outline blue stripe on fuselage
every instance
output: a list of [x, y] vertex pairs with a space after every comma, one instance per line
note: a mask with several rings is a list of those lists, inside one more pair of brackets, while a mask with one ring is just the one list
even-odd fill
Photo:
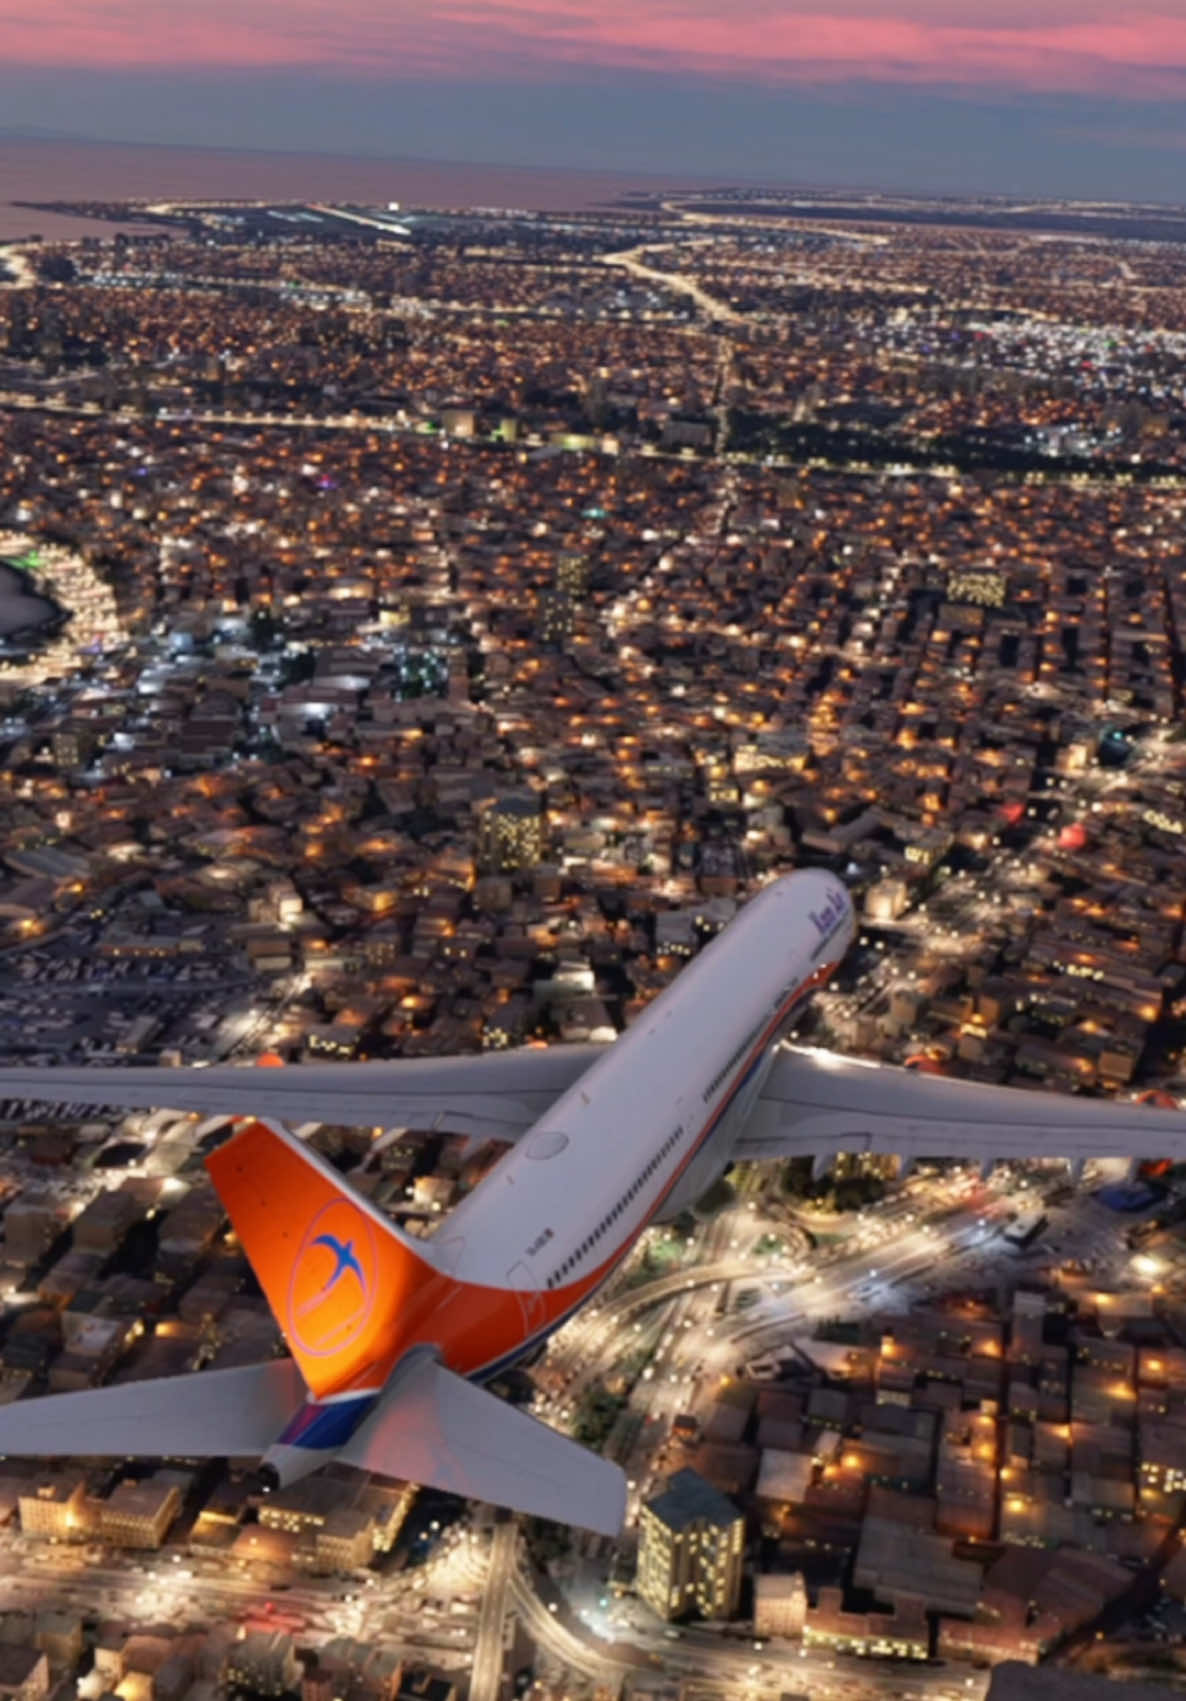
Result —
[[377, 1397], [373, 1392], [353, 1398], [326, 1402], [308, 1401], [294, 1416], [278, 1439], [277, 1445], [295, 1446], [321, 1451], [336, 1451], [348, 1441], [375, 1403]]

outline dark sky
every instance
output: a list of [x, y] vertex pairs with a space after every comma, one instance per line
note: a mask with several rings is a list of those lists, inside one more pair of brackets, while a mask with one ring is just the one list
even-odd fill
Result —
[[1186, 4], [1178, 0], [1134, 12], [1096, 0], [790, 0], [350, 0], [200, 0], [188, 7], [152, 0], [0, 0], [0, 124], [7, 129], [99, 138], [705, 175], [709, 177], [1182, 201], [1186, 142]]

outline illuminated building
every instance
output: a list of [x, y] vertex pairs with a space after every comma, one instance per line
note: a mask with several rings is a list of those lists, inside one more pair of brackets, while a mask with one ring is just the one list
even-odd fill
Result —
[[311, 1056], [347, 1059], [355, 1054], [362, 1032], [357, 1024], [345, 1022], [318, 1025], [310, 1030], [306, 1039], [306, 1048]]
[[941, 828], [932, 828], [921, 833], [909, 844], [905, 847], [905, 857], [907, 862], [928, 870], [933, 869], [951, 847], [954, 841], [953, 834]]
[[637, 1585], [640, 1594], [662, 1618], [673, 1619], [693, 1611], [708, 1619], [725, 1619], [736, 1615], [740, 1594], [744, 1540], [744, 1518], [731, 1501], [691, 1469], [685, 1468], [670, 1478], [666, 1490], [642, 1507]]
[[318, 1569], [347, 1570], [366, 1564], [374, 1553], [389, 1551], [413, 1502], [414, 1492], [407, 1484], [387, 1483], [363, 1490], [358, 1480], [348, 1483], [331, 1476], [311, 1476], [274, 1493], [259, 1504], [259, 1522], [264, 1529], [300, 1537], [299, 1557]]
[[228, 1688], [241, 1688], [261, 1694], [278, 1695], [295, 1690], [300, 1682], [301, 1666], [296, 1657], [291, 1636], [281, 1631], [250, 1631], [231, 1644], [227, 1653], [223, 1678]]
[[259, 1506], [259, 1522], [263, 1527], [298, 1534], [323, 1528], [332, 1513], [344, 1503], [343, 1484], [329, 1476], [313, 1476], [294, 1483], [269, 1495]]
[[864, 912], [867, 919], [874, 922], [895, 921], [907, 909], [909, 901], [909, 891], [906, 881], [896, 877], [887, 877], [870, 886], [865, 897]]
[[544, 820], [535, 797], [529, 794], [510, 794], [491, 805], [481, 815], [478, 825], [477, 859], [482, 872], [505, 873], [533, 868], [542, 860], [544, 844]]
[[374, 1555], [374, 1548], [372, 1520], [367, 1512], [358, 1508], [340, 1508], [330, 1514], [315, 1535], [315, 1559], [318, 1568], [330, 1571], [349, 1571], [366, 1566]]
[[499, 1049], [520, 1043], [532, 1024], [534, 1014], [531, 1002], [522, 994], [512, 997], [499, 1005], [486, 1019], [483, 1028], [482, 1042], [485, 1049]]
[[1139, 1443], [1141, 1456], [1140, 1473], [1142, 1490], [1172, 1493], [1186, 1491], [1186, 1465], [1183, 1461], [1183, 1431], [1176, 1423], [1153, 1420], [1141, 1423]]
[[564, 552], [558, 556], [555, 567], [555, 587], [557, 591], [570, 598], [576, 600], [583, 598], [587, 590], [588, 576], [588, 565], [584, 556], [574, 552]]
[[55, 731], [52, 738], [53, 761], [59, 770], [75, 770], [83, 767], [96, 749], [98, 740], [93, 728], [84, 724], [70, 722]]
[[85, 1486], [84, 1478], [79, 1475], [40, 1480], [17, 1499], [22, 1534], [56, 1540], [79, 1539], [88, 1533]]
[[837, 1153], [832, 1168], [833, 1181], [839, 1181], [870, 1177], [885, 1181], [897, 1180], [900, 1168], [900, 1160], [891, 1154], [857, 1153]]
[[906, 1603], [901, 1610], [892, 1612], [845, 1612], [842, 1607], [842, 1593], [839, 1588], [821, 1587], [818, 1606], [808, 1612], [803, 1634], [804, 1646], [823, 1647], [857, 1656], [925, 1660], [929, 1654], [929, 1632], [925, 1615], [918, 1603]]
[[568, 594], [558, 591], [544, 591], [539, 597], [537, 613], [537, 626], [539, 639], [543, 644], [561, 647], [572, 638], [575, 628], [575, 608], [573, 600]]
[[949, 574], [947, 582], [947, 596], [953, 602], [968, 603], [983, 607], [1003, 608], [1007, 593], [1007, 581], [1005, 575], [997, 571], [986, 569], [961, 569]]
[[181, 1508], [181, 1495], [177, 1484], [154, 1476], [142, 1481], [127, 1479], [119, 1483], [109, 1498], [100, 1504], [98, 1510], [99, 1531], [103, 1539], [115, 1545], [134, 1548], [158, 1548]]
[[803, 1635], [808, 1602], [804, 1577], [800, 1571], [789, 1574], [760, 1575], [754, 1579], [754, 1632], [758, 1637], [777, 1636], [797, 1639]]

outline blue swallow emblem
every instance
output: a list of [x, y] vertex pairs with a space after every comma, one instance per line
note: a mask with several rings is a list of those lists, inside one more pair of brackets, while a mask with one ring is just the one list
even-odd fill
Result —
[[333, 1254], [337, 1264], [317, 1297], [321, 1298], [336, 1286], [337, 1282], [349, 1271], [354, 1273], [364, 1294], [366, 1290], [365, 1273], [353, 1249], [353, 1240], [343, 1241], [328, 1233], [322, 1233], [314, 1238], [310, 1244], [326, 1246]]

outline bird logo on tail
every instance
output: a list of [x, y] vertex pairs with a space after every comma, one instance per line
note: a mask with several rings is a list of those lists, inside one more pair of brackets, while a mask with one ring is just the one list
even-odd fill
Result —
[[318, 1211], [306, 1229], [292, 1267], [288, 1296], [286, 1331], [291, 1341], [308, 1355], [316, 1357], [339, 1353], [361, 1334], [370, 1319], [376, 1295], [376, 1252], [373, 1228], [366, 1215], [346, 1199], [336, 1199]]
[[335, 1257], [335, 1265], [321, 1289], [299, 1306], [299, 1314], [303, 1315], [320, 1303], [348, 1272], [356, 1276], [361, 1294], [365, 1295], [367, 1288], [367, 1276], [355, 1253], [353, 1240], [343, 1241], [331, 1233], [321, 1233], [310, 1241], [310, 1246], [326, 1246]]

